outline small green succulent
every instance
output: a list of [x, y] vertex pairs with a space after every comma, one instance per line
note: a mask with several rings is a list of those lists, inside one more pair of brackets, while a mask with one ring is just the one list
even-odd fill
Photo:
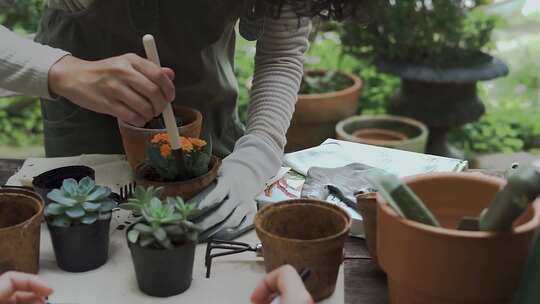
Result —
[[159, 199], [157, 194], [161, 192], [161, 188], [155, 188], [151, 187], [146, 190], [139, 186], [134, 193], [135, 197], [131, 199], [128, 203], [122, 205], [122, 208], [131, 210], [136, 213], [139, 211], [143, 218], [131, 228], [127, 236], [130, 243], [137, 243], [142, 247], [148, 247], [160, 249], [173, 249], [175, 245], [188, 241], [193, 242], [197, 242], [200, 229], [197, 225], [188, 220], [188, 217], [196, 211], [195, 204], [185, 204], [182, 198], [178, 197], [174, 198], [170, 197], [163, 201]]
[[85, 177], [78, 182], [74, 179], [64, 179], [61, 189], [55, 189], [49, 192], [47, 196], [52, 202], [45, 207], [45, 215], [47, 220], [51, 225], [61, 227], [66, 227], [78, 225], [91, 225], [99, 219], [109, 216], [112, 209], [116, 207], [116, 202], [110, 198], [111, 190], [106, 187], [96, 185], [94, 180], [89, 177]]

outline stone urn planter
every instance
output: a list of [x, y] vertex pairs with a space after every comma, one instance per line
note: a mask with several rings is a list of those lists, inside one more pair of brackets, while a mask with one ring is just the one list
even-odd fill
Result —
[[258, 212], [255, 219], [255, 226], [256, 232], [263, 245], [263, 252], [266, 271], [269, 272], [285, 264], [289, 264], [299, 270], [308, 268], [312, 273], [305, 282], [306, 287], [316, 302], [333, 295], [340, 266], [343, 260], [343, 253], [344, 243], [350, 229], [351, 219], [349, 215], [339, 207], [325, 202], [307, 199], [298, 199], [267, 205]]
[[44, 205], [43, 200], [36, 194], [25, 193], [26, 190], [14, 189], [5, 188], [7, 189], [0, 189], [0, 274], [11, 270], [37, 274], [39, 267], [40, 231]]
[[152, 167], [145, 163], [141, 163], [136, 167], [135, 174], [135, 180], [136, 184], [144, 187], [148, 187], [152, 186], [157, 187], [164, 187], [164, 190], [162, 194], [162, 198], [169, 197], [175, 197], [180, 196], [186, 201], [190, 199], [207, 187], [217, 178], [219, 168], [221, 164], [221, 160], [215, 156], [212, 156], [210, 163], [208, 173], [190, 180], [170, 182], [164, 181], [162, 179]]
[[540, 225], [540, 203], [538, 199], [515, 223], [512, 231], [503, 233], [455, 230], [462, 216], [478, 216], [483, 209], [489, 206], [496, 193], [505, 184], [503, 179], [467, 173], [436, 173], [416, 176], [405, 179], [406, 184], [419, 196], [440, 222], [443, 227], [434, 227], [403, 219], [394, 212], [379, 194], [378, 197], [377, 252], [380, 265], [387, 274], [389, 283], [390, 303], [439, 304], [479, 303], [502, 304], [512, 303], [512, 298], [516, 291], [528, 256], [532, 245], [532, 240]]
[[429, 139], [426, 153], [444, 156], [463, 158], [463, 154], [459, 151], [448, 146], [447, 139], [448, 132], [452, 129], [477, 120], [484, 114], [485, 108], [477, 93], [477, 82], [493, 79], [507, 75], [509, 71], [505, 63], [498, 59], [482, 52], [477, 64], [460, 67], [448, 68], [436, 68], [429, 66], [390, 62], [382, 60], [377, 62], [377, 66], [380, 71], [401, 77], [401, 85], [400, 89], [391, 101], [389, 113], [413, 118], [422, 122], [429, 127]]
[[404, 117], [385, 115], [370, 116], [368, 115], [350, 117], [339, 122], [336, 126], [336, 135], [338, 139], [367, 144], [415, 152], [424, 153], [426, 148], [428, 136], [428, 129], [424, 124], [416, 120]]
[[[145, 146], [155, 134], [167, 132], [165, 128], [161, 128], [160, 124], [155, 121], [153, 121], [143, 128], [133, 126], [119, 120], [118, 121], [119, 129], [122, 139], [125, 153], [128, 161], [134, 171], [140, 163], [147, 158]], [[202, 115], [199, 111], [192, 108], [177, 105], [173, 105], [173, 110], [177, 119], [181, 123], [181, 127], [179, 127], [179, 132], [181, 136], [199, 138], [201, 133], [202, 123]]]

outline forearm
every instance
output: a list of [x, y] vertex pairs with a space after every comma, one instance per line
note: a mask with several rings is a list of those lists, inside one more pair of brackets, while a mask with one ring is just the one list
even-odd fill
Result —
[[[258, 153], [250, 155], [258, 166], [251, 166], [262, 180], [266, 180], [277, 172], [281, 163], [281, 158], [286, 141], [285, 135], [293, 113], [303, 72], [303, 66], [304, 54], [308, 46], [308, 36], [310, 28], [309, 20], [303, 19], [299, 20], [295, 13], [290, 10], [283, 10], [280, 19], [266, 18], [264, 33], [257, 45], [257, 50], [255, 62], [255, 71], [250, 106], [248, 112], [248, 117], [246, 137], [250, 139], [252, 145], [258, 145]], [[241, 149], [244, 141], [240, 140], [236, 147]]]
[[0, 87], [28, 95], [49, 98], [51, 94], [49, 90], [48, 76], [50, 68], [59, 60], [69, 53], [37, 43], [22, 37], [12, 32], [8, 29], [0, 25], [0, 39], [1, 43], [0, 50]]

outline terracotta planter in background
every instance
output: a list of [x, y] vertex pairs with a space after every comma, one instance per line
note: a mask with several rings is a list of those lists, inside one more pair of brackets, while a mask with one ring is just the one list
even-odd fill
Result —
[[148, 164], [142, 163], [137, 166], [135, 172], [135, 180], [136, 184], [145, 187], [153, 186], [156, 187], [165, 187], [161, 198], [181, 196], [186, 201], [190, 199], [207, 187], [217, 178], [218, 171], [221, 164], [221, 160], [213, 155], [210, 164], [210, 168], [207, 174], [198, 177], [191, 180], [175, 182], [165, 182], [153, 181], [147, 178], [152, 169]]
[[255, 228], [258, 236], [262, 243], [265, 266], [267, 273], [285, 264], [290, 264], [298, 270], [307, 268], [311, 270], [311, 275], [306, 279], [305, 284], [315, 301], [319, 301], [328, 297], [334, 292], [340, 265], [343, 259], [344, 242], [350, 228], [351, 222], [350, 216], [339, 207], [325, 202], [306, 199], [298, 199], [267, 205], [258, 212], [255, 219]]
[[390, 296], [390, 304], [458, 304], [462, 303], [495, 304], [510, 304], [520, 281], [521, 275], [532, 244], [532, 239], [540, 224], [540, 201], [536, 201], [528, 211], [517, 221], [513, 231], [506, 233], [459, 231], [454, 230], [462, 216], [478, 216], [483, 209], [489, 206], [496, 193], [504, 184], [504, 180], [498, 178], [466, 173], [440, 173], [415, 176], [404, 180], [434, 214], [444, 228], [433, 227], [400, 218], [384, 201], [380, 195], [377, 196], [378, 204], [377, 252], [380, 264], [388, 276]]
[[[352, 84], [350, 87], [340, 91], [320, 94], [299, 95], [289, 129], [287, 133], [287, 144], [285, 148], [285, 152], [292, 152], [316, 146], [320, 144], [327, 139], [335, 137], [335, 126], [338, 121], [356, 114], [359, 106], [358, 100], [362, 86], [362, 81], [354, 75], [350, 74], [346, 74], [351, 80]], [[317, 73], [317, 71], [308, 71], [305, 73]]]
[[336, 126], [336, 135], [338, 139], [367, 144], [421, 153], [425, 153], [428, 137], [428, 129], [424, 124], [416, 120], [404, 117], [385, 115], [377, 115], [375, 116], [363, 115], [348, 118], [339, 122]]
[[376, 246], [377, 242], [377, 208], [376, 193], [365, 193], [357, 196], [357, 206], [363, 220], [364, 232], [368, 250], [371, 256], [374, 263], [379, 268]]
[[30, 273], [37, 273], [39, 269], [40, 234], [41, 222], [43, 215], [44, 204], [37, 194], [30, 195], [23, 193], [19, 190], [4, 189], [0, 189], [0, 274], [6, 271], [12, 270]]
[[[166, 133], [166, 129], [160, 129], [138, 128], [118, 120], [119, 130], [121, 134], [125, 153], [128, 161], [134, 171], [140, 163], [146, 159], [146, 145], [156, 133]], [[175, 116], [180, 118], [183, 126], [179, 127], [179, 132], [181, 136], [188, 137], [199, 138], [201, 133], [202, 123], [202, 114], [198, 111], [192, 108], [177, 105], [173, 105]]]

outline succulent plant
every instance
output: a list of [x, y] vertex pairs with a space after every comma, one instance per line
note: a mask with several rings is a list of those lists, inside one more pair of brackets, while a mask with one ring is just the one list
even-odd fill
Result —
[[122, 208], [131, 210], [142, 215], [142, 219], [131, 228], [127, 235], [129, 242], [138, 244], [142, 247], [149, 247], [161, 249], [172, 249], [177, 245], [187, 241], [192, 242], [197, 242], [198, 236], [200, 229], [197, 225], [188, 220], [188, 217], [196, 211], [195, 204], [185, 204], [181, 197], [170, 197], [163, 201], [158, 198], [162, 189], [150, 187], [146, 189], [138, 186], [133, 197], [128, 203], [122, 205]]
[[52, 201], [45, 209], [45, 215], [49, 223], [54, 226], [63, 227], [67, 227], [77, 225], [91, 225], [99, 219], [109, 216], [112, 209], [116, 207], [116, 202], [110, 198], [111, 190], [107, 187], [96, 185], [94, 180], [89, 177], [85, 177], [78, 182], [74, 179], [65, 179], [60, 189], [55, 189], [48, 193], [47, 197]]

